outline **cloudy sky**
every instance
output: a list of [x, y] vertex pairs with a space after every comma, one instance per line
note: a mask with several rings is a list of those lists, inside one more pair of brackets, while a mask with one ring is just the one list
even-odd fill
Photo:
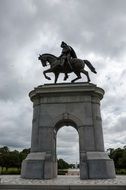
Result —
[[[98, 74], [95, 75], [89, 71], [92, 83], [96, 84], [104, 89], [106, 93], [101, 105], [103, 124], [105, 147], [106, 149], [112, 147], [114, 148], [126, 146], [126, 92], [126, 48], [126, 0], [120, 0], [40, 0], [0, 0], [0, 86], [0, 146], [6, 145], [14, 149], [21, 149], [30, 147], [32, 112], [32, 105], [27, 94], [35, 87], [42, 84], [49, 83], [43, 76], [43, 69], [40, 62], [38, 60], [38, 53], [51, 53], [59, 57], [61, 50], [60, 45], [61, 41], [65, 41], [74, 48], [79, 58], [89, 60], [97, 70]], [[78, 159], [78, 136], [76, 131], [72, 128], [64, 127], [58, 131], [58, 155], [68, 161], [76, 162]], [[57, 82], [63, 82], [63, 76], [62, 74]], [[84, 75], [79, 82], [86, 81], [86, 77]], [[68, 82], [75, 76], [72, 73]], [[54, 78], [52, 74], [50, 75], [52, 79], [51, 83], [53, 83]]]

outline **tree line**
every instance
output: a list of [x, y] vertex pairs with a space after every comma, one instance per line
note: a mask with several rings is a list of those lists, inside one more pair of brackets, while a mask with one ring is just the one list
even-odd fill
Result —
[[7, 146], [3, 146], [5, 147], [1, 147], [0, 150], [0, 162], [1, 172], [2, 174], [5, 169], [6, 171], [10, 168], [16, 168], [20, 170], [22, 161], [26, 158], [27, 154], [30, 153], [30, 149], [24, 149], [20, 152], [16, 150], [12, 151], [11, 152]]
[[[21, 165], [22, 162], [30, 152], [30, 148], [28, 149], [24, 149], [21, 151], [20, 152], [16, 150], [12, 151], [11, 152], [7, 146], [4, 146], [0, 148], [0, 161], [1, 173], [5, 173], [2, 171], [6, 170], [6, 171], [10, 168], [17, 168], [19, 171], [20, 173]], [[110, 158], [114, 160], [115, 167], [116, 169], [116, 173], [121, 174], [126, 174], [126, 146], [122, 147], [124, 148], [116, 148], [118, 149], [109, 148], [107, 151], [109, 155]], [[58, 169], [63, 169], [74, 168], [74, 164], [70, 164], [66, 162], [62, 159], [59, 159], [58, 162]]]

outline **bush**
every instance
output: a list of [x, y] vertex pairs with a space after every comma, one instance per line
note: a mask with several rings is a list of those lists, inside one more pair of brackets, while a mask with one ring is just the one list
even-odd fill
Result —
[[116, 169], [116, 174], [121, 175], [126, 175], [126, 169]]

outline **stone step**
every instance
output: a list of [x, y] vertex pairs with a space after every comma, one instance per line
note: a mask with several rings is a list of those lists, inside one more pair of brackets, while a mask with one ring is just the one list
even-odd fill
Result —
[[120, 185], [114, 184], [116, 185], [0, 185], [0, 190], [126, 190], [126, 185]]

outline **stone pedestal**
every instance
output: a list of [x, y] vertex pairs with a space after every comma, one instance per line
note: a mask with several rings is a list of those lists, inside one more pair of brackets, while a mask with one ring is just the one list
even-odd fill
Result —
[[104, 147], [102, 127], [102, 121], [100, 111], [100, 101], [103, 97], [104, 93], [103, 89], [100, 88], [93, 84], [85, 83], [78, 83], [74, 84], [54, 84], [39, 86], [29, 93], [30, 98], [33, 103], [33, 118], [32, 133], [31, 148], [31, 152], [23, 162], [22, 167], [21, 174], [22, 178], [26, 178], [51, 179], [57, 177], [57, 167], [56, 144], [56, 134], [60, 127], [65, 126], [71, 125], [78, 131], [79, 137], [80, 163], [80, 179], [90, 179], [115, 178], [115, 171], [113, 162], [104, 151]]

